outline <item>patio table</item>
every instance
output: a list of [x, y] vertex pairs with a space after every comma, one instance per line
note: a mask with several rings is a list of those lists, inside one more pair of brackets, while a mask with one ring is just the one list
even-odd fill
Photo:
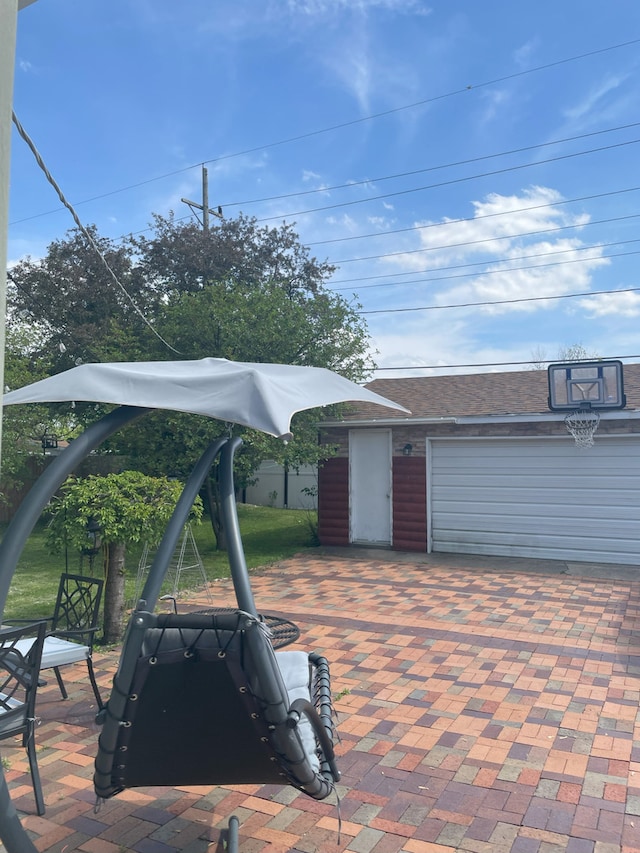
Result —
[[[261, 613], [257, 616], [269, 628], [272, 644], [275, 650], [281, 648], [297, 640], [300, 635], [300, 630], [296, 624], [282, 617], [271, 614], [265, 614]], [[195, 614], [212, 615], [226, 613], [236, 612], [234, 608], [218, 607], [212, 607], [204, 609], [198, 609], [190, 612]]]

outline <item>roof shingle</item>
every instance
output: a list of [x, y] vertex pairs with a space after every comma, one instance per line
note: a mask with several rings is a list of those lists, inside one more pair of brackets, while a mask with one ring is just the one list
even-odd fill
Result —
[[[413, 418], [435, 418], [502, 415], [549, 414], [547, 370], [527, 370], [478, 374], [460, 374], [406, 378], [377, 379], [367, 384], [367, 388], [410, 409]], [[626, 411], [640, 409], [640, 364], [628, 364], [623, 367], [624, 389], [627, 398]], [[404, 413], [367, 404], [353, 406], [345, 416], [346, 420], [375, 420], [407, 417]]]

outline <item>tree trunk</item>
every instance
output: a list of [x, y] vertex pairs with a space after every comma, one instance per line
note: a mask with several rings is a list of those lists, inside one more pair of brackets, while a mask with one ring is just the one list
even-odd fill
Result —
[[122, 639], [125, 597], [125, 543], [112, 543], [107, 546], [106, 577], [104, 596], [104, 642], [108, 644], [118, 642]]

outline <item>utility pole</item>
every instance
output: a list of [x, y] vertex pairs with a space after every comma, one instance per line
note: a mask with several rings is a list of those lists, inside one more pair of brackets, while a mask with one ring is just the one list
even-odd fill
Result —
[[222, 208], [218, 206], [217, 210], [209, 208], [208, 191], [208, 172], [204, 164], [202, 167], [202, 204], [183, 198], [180, 200], [189, 206], [193, 210], [201, 210], [203, 216], [202, 225], [205, 232], [209, 230], [209, 218], [210, 214], [214, 215], [223, 220]]

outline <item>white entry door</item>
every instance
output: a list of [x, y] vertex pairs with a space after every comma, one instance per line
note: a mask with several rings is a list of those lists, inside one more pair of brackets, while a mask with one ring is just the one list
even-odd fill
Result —
[[387, 545], [391, 544], [391, 434], [389, 430], [352, 430], [350, 434], [349, 448], [350, 462], [350, 538], [353, 543]]

